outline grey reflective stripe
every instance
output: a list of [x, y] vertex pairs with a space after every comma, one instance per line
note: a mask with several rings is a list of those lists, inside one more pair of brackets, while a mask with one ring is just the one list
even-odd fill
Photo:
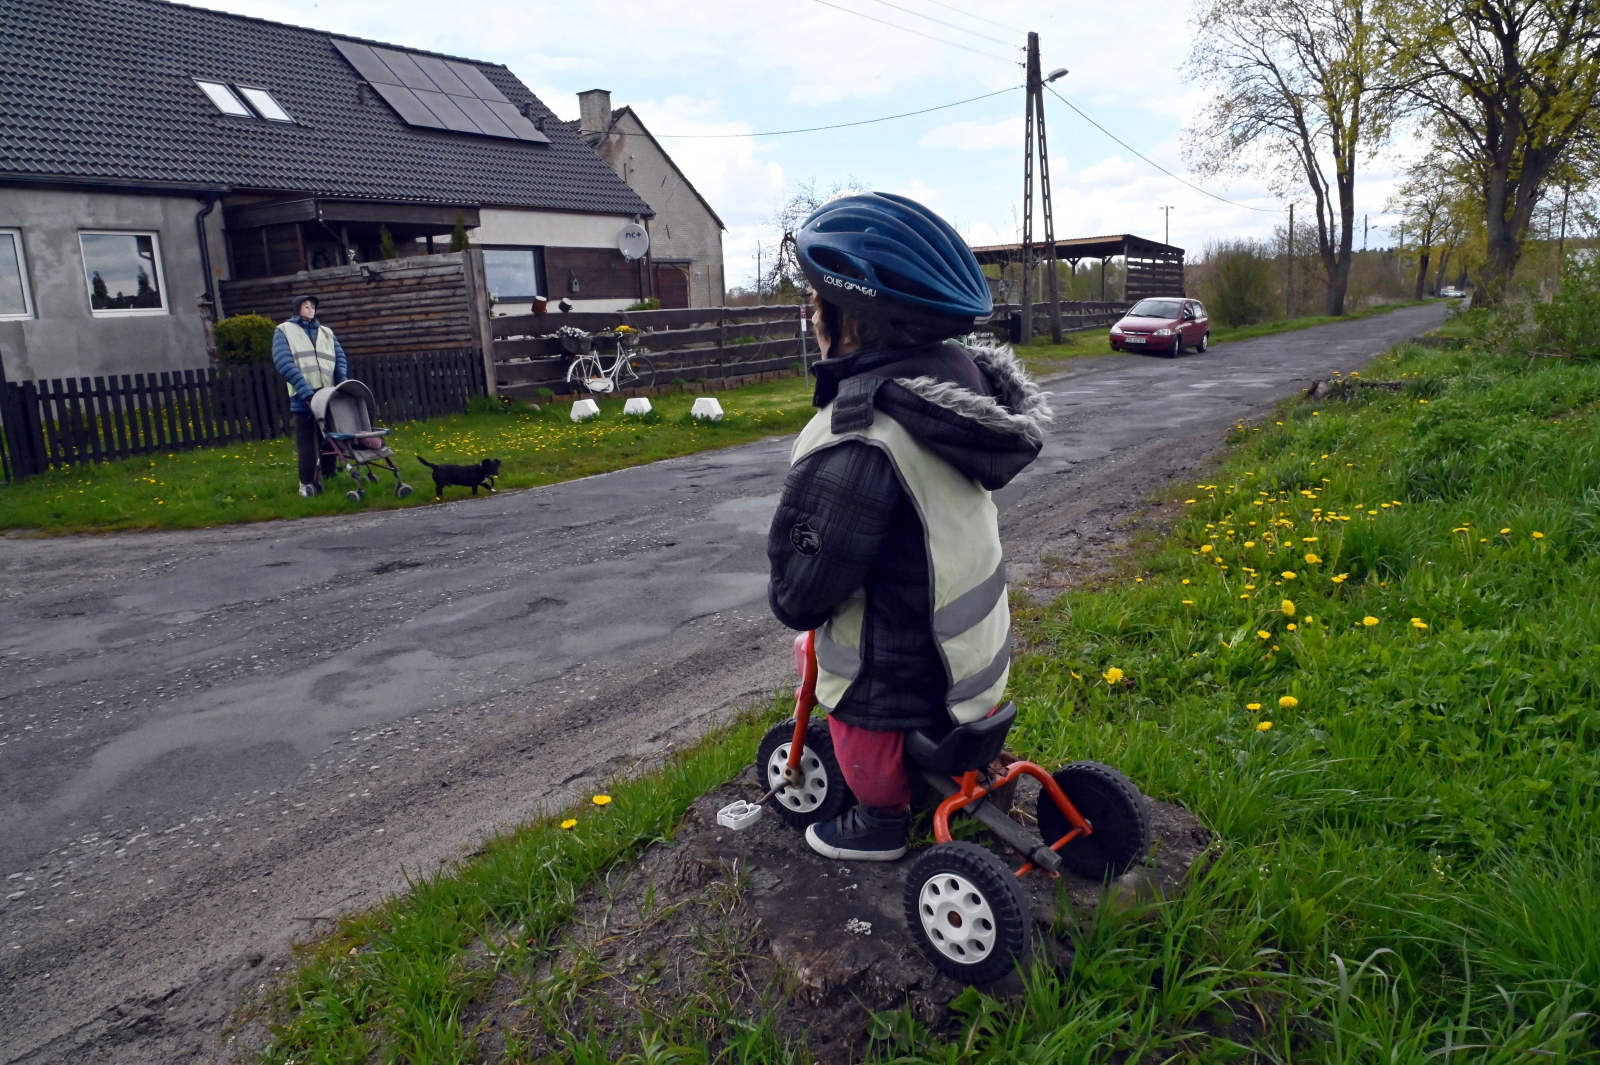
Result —
[[989, 664], [976, 674], [964, 678], [951, 686], [947, 695], [947, 704], [952, 705], [977, 697], [998, 681], [1009, 665], [1011, 645], [1011, 631], [1009, 627], [999, 652]]
[[852, 680], [856, 677], [860, 667], [860, 657], [859, 650], [838, 643], [830, 638], [825, 627], [816, 630], [815, 641], [815, 649], [818, 665], [829, 673]]
[[978, 585], [958, 597], [935, 612], [933, 622], [934, 633], [941, 642], [958, 636], [975, 626], [989, 615], [1006, 589], [1006, 568], [1003, 559], [994, 573]]

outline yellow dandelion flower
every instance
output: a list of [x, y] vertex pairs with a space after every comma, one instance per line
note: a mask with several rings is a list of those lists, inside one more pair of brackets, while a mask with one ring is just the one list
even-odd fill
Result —
[[1253, 711], [1257, 711], [1262, 708], [1260, 702], [1252, 702], [1247, 704], [1247, 709]]
[[1427, 623], [1423, 622], [1420, 618], [1414, 617], [1409, 621], [1412, 627], [1423, 631], [1429, 627]]
[[1509, 535], [1513, 531], [1509, 528], [1503, 528], [1499, 530], [1501, 535]]
[[1258, 630], [1256, 634], [1261, 640], [1266, 640], [1271, 638], [1270, 632], [1263, 630]]
[[1336, 584], [1341, 584], [1347, 580], [1349, 576], [1348, 572], [1336, 575], [1332, 578], [1332, 582]]
[[569, 818], [561, 822], [560, 828], [564, 830], [569, 830], [574, 828], [578, 823], [577, 819], [573, 818]]
[[1181, 584], [1187, 585], [1191, 583], [1189, 579], [1183, 579]]
[[1286, 616], [1293, 617], [1296, 613], [1296, 607], [1292, 600], [1287, 599], [1283, 599], [1281, 603], [1281, 610]]
[[1286, 709], [1290, 709], [1298, 705], [1299, 700], [1295, 697], [1291, 695], [1284, 695], [1277, 701], [1280, 707]]
[[1255, 541], [1245, 541], [1243, 546], [1247, 548], [1252, 548], [1256, 546]]
[[1182, 605], [1193, 605], [1193, 600], [1182, 600]]
[[1260, 721], [1255, 727], [1255, 731], [1260, 732], [1270, 731], [1273, 726], [1273, 722], [1269, 721]]
[[1539, 531], [1532, 531], [1531, 536], [1535, 539], [1543, 539], [1545, 534]]
[[1362, 624], [1367, 627], [1372, 627], [1377, 625], [1381, 622], [1379, 618], [1369, 615], [1362, 618]]
[[1288, 623], [1286, 627], [1288, 631], [1297, 631], [1297, 624], [1290, 622], [1292, 623]]
[[1103, 678], [1108, 685], [1114, 685], [1120, 682], [1124, 679], [1125, 674], [1119, 667], [1112, 666], [1102, 674]]
[[1286, 570], [1281, 573], [1282, 578], [1289, 580], [1296, 579], [1297, 575], [1296, 571]]
[[1304, 560], [1307, 564], [1314, 565], [1319, 564], [1321, 561], [1320, 557], [1314, 553], [1308, 553], [1304, 556]]
[[612, 797], [604, 794], [599, 794], [592, 797], [592, 802], [598, 806], [604, 806], [612, 803]]
[[1214, 550], [1212, 545], [1206, 544], [1207, 545], [1202, 545], [1200, 549], [1202, 553], [1209, 553]]

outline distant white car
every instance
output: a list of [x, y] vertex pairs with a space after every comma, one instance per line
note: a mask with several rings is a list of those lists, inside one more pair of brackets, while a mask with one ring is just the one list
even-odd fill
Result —
[[1453, 286], [1441, 289], [1439, 293], [1440, 297], [1445, 298], [1464, 298], [1467, 294], [1461, 289]]

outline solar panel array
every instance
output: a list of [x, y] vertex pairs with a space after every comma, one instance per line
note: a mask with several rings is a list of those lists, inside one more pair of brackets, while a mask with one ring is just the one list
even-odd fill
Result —
[[356, 70], [408, 125], [548, 144], [550, 139], [533, 125], [474, 65], [422, 54], [410, 53], [335, 39], [332, 43]]

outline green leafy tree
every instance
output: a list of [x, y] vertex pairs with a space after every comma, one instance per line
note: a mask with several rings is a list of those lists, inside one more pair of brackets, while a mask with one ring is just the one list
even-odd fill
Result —
[[1395, 4], [1386, 9], [1385, 41], [1394, 49], [1412, 101], [1438, 120], [1444, 148], [1462, 163], [1480, 201], [1487, 243], [1477, 298], [1486, 305], [1502, 304], [1522, 253], [1530, 222], [1551, 175], [1574, 146], [1591, 145], [1600, 130], [1600, 5], [1590, 0], [1437, 0], [1424, 4]]
[[455, 218], [455, 224], [451, 236], [449, 251], [454, 252], [461, 252], [467, 250], [471, 247], [464, 215], [458, 212]]
[[1277, 282], [1274, 266], [1266, 248], [1254, 241], [1242, 240], [1215, 244], [1208, 248], [1204, 263], [1200, 264], [1198, 289], [1211, 317], [1221, 325], [1231, 327], [1271, 320], [1278, 313]]
[[397, 259], [399, 255], [394, 238], [386, 226], [380, 226], [379, 258], [383, 260], [392, 260]]
[[215, 338], [219, 360], [223, 363], [238, 365], [270, 362], [275, 323], [271, 319], [255, 314], [229, 316], [215, 325]]
[[1326, 314], [1343, 315], [1349, 279], [1356, 216], [1355, 187], [1358, 162], [1386, 140], [1393, 116], [1394, 92], [1389, 69], [1391, 52], [1381, 39], [1372, 6], [1380, 0], [1202, 0], [1189, 66], [1215, 96], [1200, 112], [1186, 154], [1199, 172], [1213, 174], [1259, 172], [1265, 163], [1268, 178], [1280, 194], [1307, 187], [1312, 195], [1318, 251], [1324, 265]]

